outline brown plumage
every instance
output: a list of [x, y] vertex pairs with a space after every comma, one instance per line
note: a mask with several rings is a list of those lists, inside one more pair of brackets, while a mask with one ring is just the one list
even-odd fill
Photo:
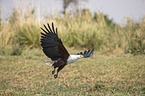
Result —
[[56, 73], [55, 72], [55, 68], [58, 67], [57, 71], [57, 75], [55, 75], [55, 78], [57, 78], [58, 72], [67, 64], [67, 60], [69, 56], [69, 54], [63, 44], [61, 40], [58, 36], [57, 31], [57, 27], [55, 31], [54, 29], [54, 26], [52, 22], [52, 30], [49, 25], [50, 24], [46, 24], [48, 25], [48, 29], [44, 24], [44, 26], [46, 30], [45, 31], [42, 27], [41, 29], [46, 33], [42, 33], [41, 31], [42, 36], [40, 37], [42, 37], [41, 41], [41, 45], [43, 49], [43, 51], [46, 55], [47, 57], [51, 58], [52, 61], [56, 61], [56, 60], [58, 61], [51, 66], [54, 66], [54, 71], [52, 71], [52, 74]]

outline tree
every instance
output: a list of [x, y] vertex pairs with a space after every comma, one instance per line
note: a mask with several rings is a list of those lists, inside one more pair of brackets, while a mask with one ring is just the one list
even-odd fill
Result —
[[79, 5], [77, 4], [81, 1], [89, 1], [87, 0], [63, 0], [63, 12], [65, 15], [66, 9], [69, 5], [71, 3], [73, 3], [75, 5]]

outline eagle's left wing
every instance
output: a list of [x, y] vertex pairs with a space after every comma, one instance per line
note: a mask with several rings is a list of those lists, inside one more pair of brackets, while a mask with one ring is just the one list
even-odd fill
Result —
[[52, 30], [49, 25], [50, 24], [46, 24], [48, 25], [48, 29], [44, 24], [45, 30], [42, 28], [41, 29], [43, 30], [43, 34], [41, 31], [41, 37], [42, 37], [41, 41], [41, 45], [43, 49], [43, 51], [46, 55], [48, 57], [52, 59], [53, 60], [58, 60], [60, 58], [64, 59], [62, 60], [67, 60], [68, 56], [69, 58], [69, 54], [68, 52], [61, 41], [62, 40], [58, 37], [57, 28], [55, 29], [57, 30], [54, 30], [54, 26], [52, 21]]

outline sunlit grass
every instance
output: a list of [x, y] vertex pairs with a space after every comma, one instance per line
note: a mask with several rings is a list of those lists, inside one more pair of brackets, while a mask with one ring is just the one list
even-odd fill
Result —
[[[129, 55], [118, 55], [108, 56], [102, 55], [98, 52], [95, 52], [94, 56], [92, 58], [82, 59], [70, 65], [68, 65], [59, 73], [59, 77], [55, 80], [51, 72], [54, 68], [46, 65], [45, 66], [45, 62], [51, 60], [46, 57], [40, 49], [34, 49], [32, 50], [25, 50], [21, 56], [0, 56], [0, 94], [3, 95], [62, 95], [60, 96], [67, 95], [122, 95], [144, 95], [145, 93], [145, 67], [144, 63], [145, 61], [145, 57], [140, 55], [136, 56]], [[75, 54], [82, 50], [75, 50], [71, 48], [67, 48], [71, 54]]]

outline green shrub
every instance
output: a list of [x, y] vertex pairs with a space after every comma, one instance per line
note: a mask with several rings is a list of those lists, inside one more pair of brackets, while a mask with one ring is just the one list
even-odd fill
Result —
[[0, 48], [0, 55], [21, 55], [23, 51], [23, 47], [17, 44], [16, 45], [2, 46]]
[[39, 25], [31, 24], [24, 24], [23, 26], [19, 26], [17, 29], [17, 35], [16, 35], [18, 39], [17, 42], [21, 44], [19, 45], [24, 45], [30, 48], [39, 47], [40, 47], [40, 29]]

